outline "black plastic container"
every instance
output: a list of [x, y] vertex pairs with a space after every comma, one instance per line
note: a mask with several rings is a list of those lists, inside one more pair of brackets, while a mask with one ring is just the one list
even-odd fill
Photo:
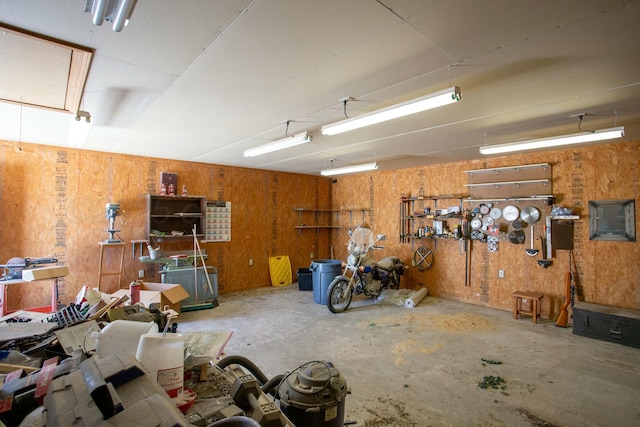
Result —
[[313, 291], [312, 273], [309, 268], [299, 268], [297, 272], [298, 286], [300, 291]]

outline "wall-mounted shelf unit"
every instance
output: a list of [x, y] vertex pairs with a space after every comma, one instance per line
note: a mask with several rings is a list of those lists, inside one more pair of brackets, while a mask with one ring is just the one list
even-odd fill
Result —
[[470, 198], [478, 200], [512, 200], [535, 197], [545, 197], [552, 193], [551, 167], [548, 163], [537, 164], [491, 168], [465, 171], [468, 183], [464, 186], [469, 188]]
[[[400, 199], [400, 243], [413, 243], [417, 240], [427, 239], [431, 240], [444, 239], [454, 239], [458, 240], [464, 238], [464, 223], [465, 219], [462, 207], [463, 197], [452, 195], [440, 196], [410, 197]], [[455, 204], [449, 203], [446, 207], [437, 205], [444, 201], [456, 202]], [[454, 229], [458, 228], [457, 234]], [[451, 225], [452, 221], [456, 224]]]
[[[487, 176], [515, 176], [522, 176], [518, 180], [529, 179], [532, 174], [538, 177], [541, 172], [549, 171], [549, 179], [550, 177], [551, 164], [545, 163], [540, 164], [521, 165], [471, 170], [464, 171], [468, 176], [469, 182], [482, 182], [493, 181], [496, 179], [486, 179]], [[496, 181], [505, 181], [510, 180], [509, 178], [501, 178]]]
[[517, 204], [524, 201], [532, 202], [541, 201], [546, 203], [550, 205], [555, 197], [554, 195], [549, 194], [547, 195], [542, 195], [523, 197], [499, 198], [469, 198], [463, 199], [463, 203], [471, 203], [494, 202], [514, 202]]
[[200, 238], [204, 238], [205, 235], [206, 201], [204, 196], [168, 196], [147, 194], [147, 234], [153, 241], [170, 240], [193, 239], [193, 227], [196, 226], [196, 235]]
[[[298, 230], [311, 229], [334, 229], [355, 227], [354, 218], [357, 213], [361, 213], [361, 223], [365, 223], [366, 214], [373, 210], [369, 208], [332, 209], [321, 209], [294, 207], [293, 210], [297, 212], [299, 225], [293, 227]], [[349, 217], [348, 224], [341, 224], [340, 217], [342, 213], [348, 213]], [[313, 217], [304, 217], [305, 212], [313, 214]], [[313, 223], [306, 223], [304, 219], [313, 220]]]
[[463, 171], [467, 176], [467, 182], [466, 186], [469, 190], [469, 198], [463, 201], [466, 203], [512, 201], [517, 203], [523, 201], [546, 201], [549, 205], [553, 199], [552, 184], [552, 174], [551, 165], [547, 163], [512, 166]]

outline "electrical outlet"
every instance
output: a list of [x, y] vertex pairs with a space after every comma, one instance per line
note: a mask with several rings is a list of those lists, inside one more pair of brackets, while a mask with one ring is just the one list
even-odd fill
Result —
[[310, 253], [310, 259], [313, 259], [314, 258], [314, 254], [312, 253]]
[[144, 273], [145, 273], [144, 269], [140, 269], [138, 272], [138, 277], [140, 278], [144, 278]]
[[253, 266], [253, 259], [249, 259], [248, 264], [249, 262], [249, 266]]
[[504, 278], [505, 276], [505, 270], [500, 269], [498, 272], [498, 277], [500, 278]]

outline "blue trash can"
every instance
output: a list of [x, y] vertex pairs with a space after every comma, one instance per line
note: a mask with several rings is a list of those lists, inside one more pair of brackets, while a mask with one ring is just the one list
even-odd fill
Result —
[[329, 286], [336, 276], [340, 275], [342, 273], [341, 262], [340, 260], [334, 260], [328, 259], [326, 260], [318, 260], [312, 261], [310, 268], [312, 275], [313, 299], [318, 304], [326, 304], [327, 300], [327, 291]]

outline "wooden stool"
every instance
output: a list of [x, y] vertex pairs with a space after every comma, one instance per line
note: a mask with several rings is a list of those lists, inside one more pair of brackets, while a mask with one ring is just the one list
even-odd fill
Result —
[[[533, 319], [533, 323], [535, 324], [540, 316], [541, 307], [540, 302], [544, 295], [540, 293], [517, 291], [513, 292], [514, 302], [513, 313], [514, 319], [518, 319], [518, 314], [531, 315]], [[523, 310], [522, 305], [523, 300], [530, 300], [530, 310]]]

